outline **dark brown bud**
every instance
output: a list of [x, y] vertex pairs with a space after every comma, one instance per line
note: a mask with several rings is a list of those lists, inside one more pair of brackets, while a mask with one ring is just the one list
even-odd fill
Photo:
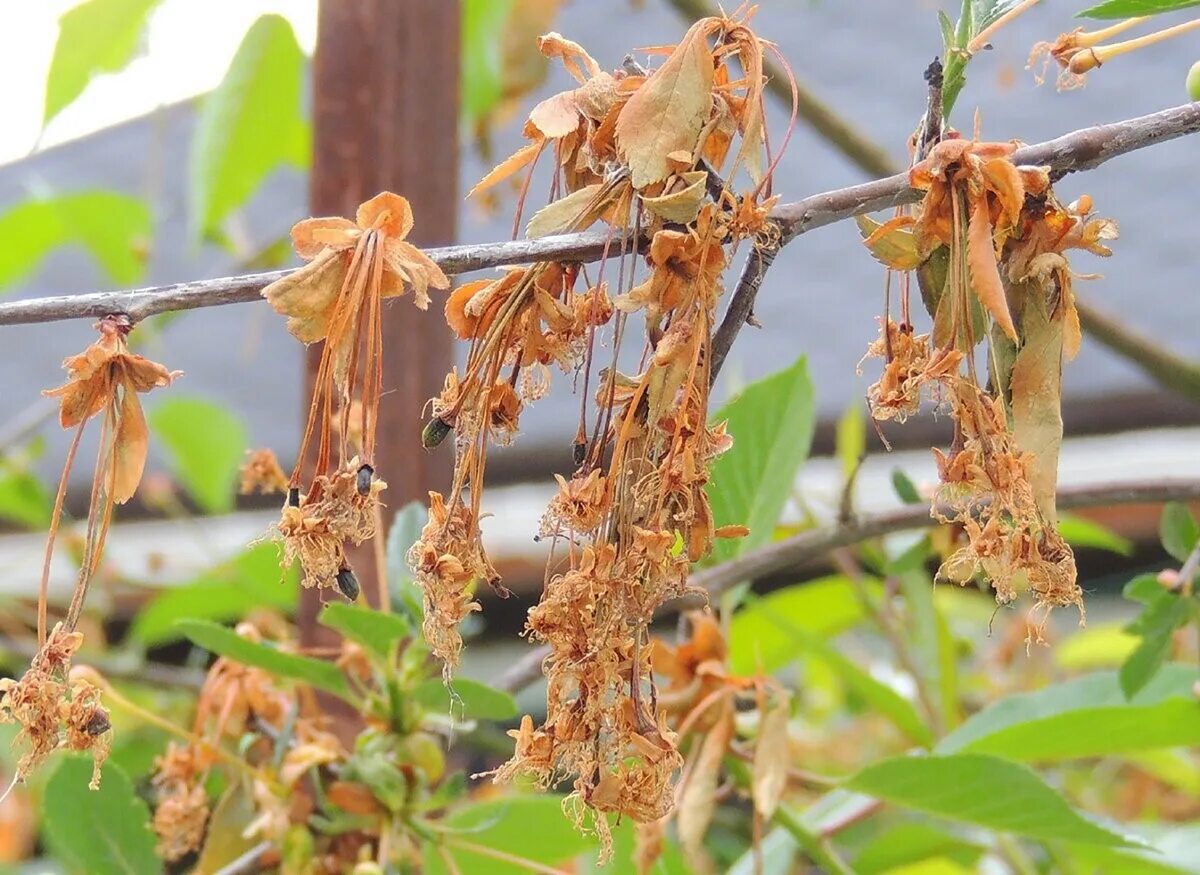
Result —
[[338, 571], [336, 578], [337, 585], [342, 594], [351, 602], [357, 602], [360, 592], [360, 586], [354, 573], [349, 567], [344, 567]]
[[359, 495], [365, 496], [369, 494], [374, 471], [372, 466], [364, 463], [359, 468], [357, 472], [356, 488]]
[[425, 449], [433, 449], [440, 445], [445, 438], [452, 430], [452, 426], [440, 417], [434, 417], [427, 423], [422, 432], [422, 444]]

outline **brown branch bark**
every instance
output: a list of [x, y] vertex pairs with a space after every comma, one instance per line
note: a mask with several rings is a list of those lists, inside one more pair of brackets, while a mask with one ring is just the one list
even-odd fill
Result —
[[[860, 518], [849, 523], [819, 527], [762, 547], [720, 564], [696, 571], [690, 577], [689, 584], [705, 591], [712, 600], [739, 583], [801, 568], [831, 551], [893, 533], [934, 527], [939, 524], [931, 517], [928, 505], [920, 504]], [[1060, 489], [1057, 500], [1058, 508], [1065, 510], [1105, 505], [1142, 504], [1200, 500], [1200, 479], [1134, 481], [1114, 484], [1091, 484]], [[542, 663], [550, 651], [540, 646], [517, 661], [493, 684], [510, 692], [519, 691], [542, 676]]]
[[[126, 291], [41, 298], [0, 304], [0, 326], [78, 318], [93, 318], [120, 312], [135, 321], [157, 313], [258, 300], [263, 287], [288, 272], [278, 271]], [[1200, 131], [1200, 103], [1190, 103], [1132, 119], [1075, 131], [1053, 140], [1019, 149], [1012, 158], [1016, 163], [1048, 165], [1056, 176], [1093, 168], [1123, 154]], [[904, 173], [878, 180], [814, 195], [778, 207], [771, 215], [781, 229], [781, 246], [806, 232], [857, 215], [915, 202], [920, 194], [909, 187]], [[484, 268], [542, 260], [577, 262], [595, 261], [601, 258], [609, 232], [594, 231], [515, 242], [452, 246], [427, 251], [448, 274], [460, 274]]]

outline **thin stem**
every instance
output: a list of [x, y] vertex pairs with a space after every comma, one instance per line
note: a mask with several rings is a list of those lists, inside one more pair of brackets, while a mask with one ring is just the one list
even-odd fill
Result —
[[973, 56], [989, 44], [994, 34], [1000, 29], [1022, 14], [1038, 4], [1042, 0], [1025, 0], [1002, 15], [980, 32], [967, 44], [966, 51]]
[[834, 849], [831, 842], [806, 827], [800, 817], [785, 806], [781, 805], [775, 810], [772, 820], [791, 835], [821, 872], [843, 875], [854, 875], [853, 871]]
[[49, 579], [55, 541], [60, 524], [69, 477], [87, 419], [85, 418], [79, 424], [71, 441], [66, 457], [56, 496], [47, 537], [41, 580], [39, 586], [37, 613], [38, 639], [39, 648], [45, 644], [47, 633], [47, 619]]
[[1152, 45], [1164, 40], [1193, 30], [1200, 26], [1199, 18], [1128, 40], [1103, 46], [1097, 46], [1094, 51], [1099, 61], [1103, 63], [1112, 57]]

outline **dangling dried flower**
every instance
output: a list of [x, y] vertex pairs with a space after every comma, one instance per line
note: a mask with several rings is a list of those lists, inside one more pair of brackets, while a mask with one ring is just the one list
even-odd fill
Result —
[[159, 839], [157, 853], [168, 862], [178, 861], [199, 848], [203, 840], [210, 811], [208, 799], [203, 784], [213, 760], [211, 755], [192, 745], [182, 746], [170, 741], [166, 753], [155, 759], [155, 773], [151, 780], [155, 792], [156, 802], [152, 825]]
[[273, 450], [263, 448], [247, 452], [247, 461], [240, 468], [241, 482], [239, 491], [243, 495], [250, 495], [256, 492], [261, 494], [282, 493], [288, 489], [288, 479]]
[[70, 677], [71, 661], [83, 640], [82, 633], [67, 631], [62, 623], [58, 622], [20, 680], [0, 679], [0, 723], [15, 723], [20, 729], [14, 741], [14, 747], [28, 746], [18, 761], [17, 778], [24, 781], [53, 751], [62, 747], [92, 753], [94, 766], [91, 788], [98, 789], [101, 767], [108, 754], [111, 741], [111, 724], [104, 708], [99, 705], [101, 691], [84, 679]]

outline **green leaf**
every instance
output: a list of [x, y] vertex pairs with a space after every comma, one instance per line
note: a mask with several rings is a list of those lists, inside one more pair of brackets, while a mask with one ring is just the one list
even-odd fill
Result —
[[245, 665], [262, 668], [282, 677], [294, 679], [342, 697], [350, 699], [350, 689], [342, 672], [331, 663], [281, 650], [267, 643], [255, 643], [239, 636], [233, 629], [205, 620], [184, 619], [176, 622], [176, 628], [196, 645]]
[[128, 776], [114, 764], [105, 764], [102, 770], [100, 789], [93, 791], [88, 788], [93, 766], [90, 756], [66, 755], [51, 769], [42, 803], [45, 833], [55, 852], [56, 860], [72, 875], [150, 875], [163, 872], [163, 865], [155, 853], [156, 838], [150, 827], [150, 813], [146, 804], [136, 793]]
[[305, 60], [288, 21], [279, 15], [263, 15], [249, 28], [220, 85], [204, 100], [193, 139], [189, 168], [190, 182], [190, 220], [194, 242], [216, 234], [227, 216], [246, 202], [273, 171], [284, 165], [302, 169], [309, 165], [312, 135], [301, 105]]
[[95, 190], [24, 201], [0, 215], [0, 238], [6, 242], [0, 249], [0, 287], [8, 286], [27, 275], [56, 247], [71, 244], [83, 246], [96, 260], [113, 282], [126, 286], [140, 278], [145, 268], [147, 247], [151, 236], [152, 222], [150, 210], [142, 200], [115, 192]]
[[924, 502], [916, 487], [906, 473], [899, 468], [894, 468], [891, 477], [893, 488], [900, 500], [906, 504], [919, 504]]
[[1104, 668], [1116, 668], [1136, 649], [1139, 639], [1125, 631], [1121, 623], [1094, 624], [1071, 635], [1053, 648], [1053, 658], [1058, 667], [1075, 671], [1083, 671]]
[[866, 433], [862, 406], [858, 401], [849, 405], [837, 424], [835, 442], [837, 455], [841, 463], [843, 478], [848, 479], [855, 471], [866, 448]]
[[1063, 515], [1059, 520], [1059, 533], [1072, 547], [1100, 549], [1126, 557], [1133, 555], [1134, 544], [1106, 527], [1082, 517]]
[[991, 754], [1014, 760], [1034, 762], [1105, 756], [1140, 750], [1200, 744], [1200, 716], [1192, 689], [1195, 678], [1195, 670], [1175, 664], [1166, 668], [1134, 698], [1127, 700], [1115, 672], [1096, 673], [996, 701], [978, 712], [938, 743], [938, 753], [974, 752]]
[[168, 450], [173, 472], [196, 504], [207, 513], [228, 513], [234, 509], [239, 471], [247, 446], [246, 430], [239, 418], [220, 406], [202, 399], [173, 395], [155, 406], [148, 416], [153, 433]]
[[733, 436], [733, 447], [713, 462], [708, 490], [715, 525], [744, 524], [750, 528], [746, 538], [718, 540], [712, 554], [713, 560], [727, 560], [744, 551], [769, 542], [777, 522], [794, 488], [795, 478], [810, 449], [815, 423], [815, 408], [813, 390], [805, 359], [801, 358], [791, 367], [750, 385], [713, 417], [715, 422], [726, 421], [729, 433]]
[[387, 538], [387, 563], [388, 585], [397, 611], [403, 610], [415, 626], [419, 626], [423, 618], [423, 594], [415, 582], [406, 558], [409, 550], [418, 539], [427, 519], [427, 510], [421, 502], [411, 501], [398, 511], [394, 517]]
[[1160, 524], [1160, 536], [1163, 546], [1171, 556], [1181, 563], [1185, 562], [1200, 538], [1200, 527], [1187, 506], [1179, 502], [1170, 502], [1165, 506]]
[[[583, 835], [563, 811], [561, 797], [550, 795], [513, 796], [466, 804], [453, 810], [439, 823], [449, 832], [443, 837], [444, 846], [461, 872], [485, 872], [489, 875], [528, 875], [528, 868], [472, 852], [462, 846], [467, 843], [548, 866], [565, 863], [585, 851], [597, 852], [596, 841]], [[435, 843], [428, 843], [425, 858], [425, 871], [433, 875], [445, 875], [447, 869]]]
[[457, 678], [449, 690], [440, 679], [430, 679], [416, 686], [412, 692], [413, 699], [429, 710], [436, 713], [453, 713], [468, 719], [500, 721], [512, 719], [518, 714], [517, 704], [510, 694], [470, 679]]
[[[858, 623], [864, 616], [863, 608], [853, 583], [845, 576], [830, 576], [787, 587], [755, 600], [734, 614], [730, 628], [730, 664], [733, 674], [752, 675], [761, 668], [766, 673], [773, 672], [803, 652], [794, 636], [794, 629], [799, 628], [817, 635], [831, 637]], [[872, 582], [867, 588], [878, 593], [878, 583]]]
[[874, 875], [933, 857], [947, 858], [963, 866], [974, 866], [983, 853], [984, 848], [944, 829], [923, 822], [908, 822], [896, 825], [874, 836], [859, 852], [854, 859], [854, 870], [857, 875]]
[[1129, 840], [1097, 825], [1082, 816], [1028, 767], [996, 757], [974, 754], [948, 756], [900, 757], [882, 760], [867, 767], [844, 783], [844, 787], [902, 806], [957, 821], [1042, 840], [1058, 840], [1108, 846], [1129, 846]]
[[278, 548], [275, 543], [262, 543], [249, 548], [237, 557], [208, 569], [192, 581], [162, 590], [137, 614], [130, 632], [132, 637], [147, 647], [179, 639], [182, 634], [175, 624], [180, 619], [204, 619], [227, 622], [240, 619], [256, 608], [267, 607], [290, 613], [297, 603], [297, 582], [295, 569], [283, 571], [279, 567]]
[[513, 0], [464, 0], [462, 8], [462, 67], [461, 94], [462, 112], [468, 120], [477, 120], [485, 116], [498, 104], [502, 97], [502, 67], [503, 41], [497, 37], [503, 32], [505, 22], [513, 5]]
[[158, 0], [89, 0], [68, 10], [59, 18], [59, 33], [46, 82], [43, 126], [81, 94], [96, 73], [120, 71], [132, 60], [150, 11], [157, 5]]
[[1174, 632], [1188, 621], [1190, 613], [1188, 601], [1176, 595], [1161, 590], [1161, 597], [1148, 605], [1141, 615], [1126, 630], [1141, 637], [1140, 642], [1121, 665], [1119, 674], [1121, 687], [1126, 697], [1131, 699], [1156, 676], [1169, 654]]
[[26, 470], [5, 463], [0, 463], [0, 517], [28, 529], [43, 529], [49, 526], [53, 508], [53, 497], [38, 477]]
[[324, 625], [339, 632], [343, 636], [359, 644], [377, 656], [387, 658], [396, 642], [413, 634], [413, 629], [408, 620], [402, 615], [350, 604], [330, 603], [320, 614], [319, 621]]
[[1109, 0], [1079, 12], [1076, 16], [1098, 19], [1121, 19], [1140, 16], [1146, 16], [1181, 10], [1200, 5], [1200, 0]]

